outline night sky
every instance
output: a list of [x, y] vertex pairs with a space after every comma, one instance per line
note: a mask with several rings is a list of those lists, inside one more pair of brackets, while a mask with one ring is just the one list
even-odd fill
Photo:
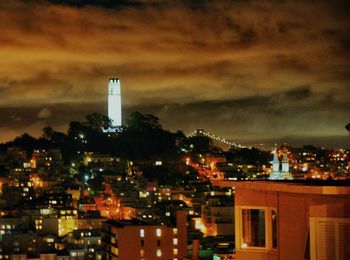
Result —
[[26, 132], [38, 137], [43, 126], [50, 125], [59, 130], [66, 130], [70, 120], [83, 120], [85, 115], [94, 112], [107, 113], [107, 85], [109, 77], [117, 77], [121, 79], [123, 110], [125, 116], [134, 111], [156, 114], [164, 128], [171, 130], [182, 129], [185, 133], [201, 128], [233, 140], [259, 140], [291, 137], [305, 140], [318, 138], [331, 140], [336, 136], [348, 138], [344, 127], [350, 120], [350, 21], [348, 1], [179, 1], [158, 1], [154, 0], [134, 1], [91, 0], [43, 1], [0, 1], [0, 143]]

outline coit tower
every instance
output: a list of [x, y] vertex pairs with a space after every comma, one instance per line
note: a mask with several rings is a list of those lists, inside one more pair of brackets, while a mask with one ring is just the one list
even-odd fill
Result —
[[120, 80], [117, 78], [111, 78], [109, 79], [108, 88], [108, 116], [112, 121], [112, 128], [116, 129], [120, 128], [122, 124], [121, 105], [121, 97], [120, 84]]

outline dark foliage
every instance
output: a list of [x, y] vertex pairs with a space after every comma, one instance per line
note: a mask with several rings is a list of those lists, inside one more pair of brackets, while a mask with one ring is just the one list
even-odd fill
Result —
[[238, 163], [247, 164], [268, 164], [268, 163], [272, 158], [271, 159], [271, 154], [269, 152], [265, 152], [253, 147], [254, 148], [239, 148], [231, 149], [227, 154], [227, 160], [230, 161]]

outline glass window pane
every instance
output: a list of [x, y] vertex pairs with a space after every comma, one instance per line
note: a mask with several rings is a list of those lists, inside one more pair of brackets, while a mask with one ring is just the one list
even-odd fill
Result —
[[242, 247], [265, 247], [266, 243], [265, 238], [265, 210], [259, 209], [242, 209]]
[[271, 217], [272, 233], [272, 248], [277, 248], [278, 246], [278, 242], [277, 235], [278, 237], [277, 233], [278, 235], [277, 226], [277, 212], [276, 210], [272, 210], [271, 213]]

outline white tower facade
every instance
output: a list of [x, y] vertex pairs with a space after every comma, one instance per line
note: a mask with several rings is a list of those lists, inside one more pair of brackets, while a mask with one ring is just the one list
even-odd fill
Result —
[[108, 89], [108, 116], [112, 121], [112, 127], [117, 129], [121, 127], [122, 123], [121, 102], [121, 95], [120, 80], [117, 78], [111, 78], [110, 80], [109, 78]]
[[280, 172], [280, 162], [278, 158], [277, 149], [275, 149], [273, 153], [273, 161], [271, 161], [272, 167], [272, 171], [270, 176], [269, 179], [274, 180], [276, 180], [281, 179]]
[[275, 151], [273, 153], [273, 161], [271, 162], [272, 164], [272, 171], [275, 172], [279, 172], [280, 170], [280, 162], [278, 158], [277, 149], [275, 149]]
[[273, 153], [273, 161], [271, 161], [272, 166], [272, 170], [271, 174], [269, 178], [271, 180], [279, 180], [292, 179], [292, 176], [290, 172], [289, 161], [286, 152], [283, 153], [282, 161], [280, 162], [278, 158], [277, 149], [275, 149]]
[[284, 153], [282, 159], [282, 172], [287, 173], [285, 172], [289, 172], [289, 161], [286, 153]]

